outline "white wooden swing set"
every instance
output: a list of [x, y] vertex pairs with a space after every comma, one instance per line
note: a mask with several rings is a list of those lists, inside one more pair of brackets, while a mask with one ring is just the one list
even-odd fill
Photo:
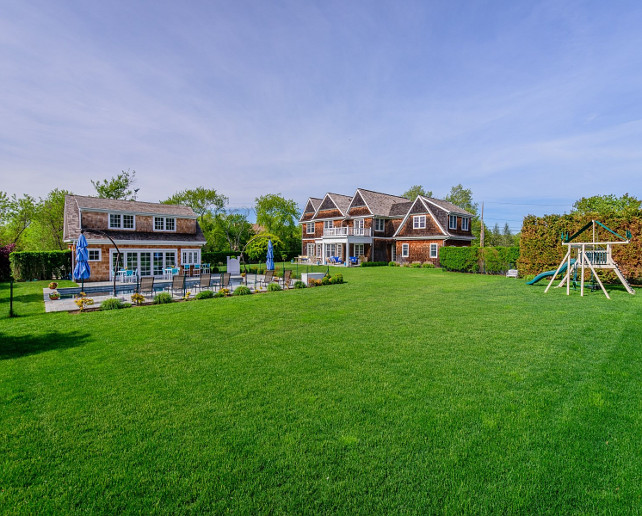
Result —
[[[612, 245], [630, 244], [631, 233], [627, 230], [625, 238], [598, 221], [593, 220], [572, 235], [562, 234], [562, 244], [568, 248], [564, 258], [559, 265], [546, 288], [545, 294], [549, 289], [566, 263], [566, 273], [561, 281], [555, 288], [560, 288], [566, 285], [567, 295], [570, 295], [571, 274], [576, 274], [580, 270], [580, 295], [584, 297], [585, 281], [585, 270], [589, 269], [605, 296], [610, 299], [609, 295], [595, 269], [612, 269], [629, 294], [634, 296], [635, 292], [625, 278], [612, 256]], [[619, 239], [611, 241], [597, 241], [597, 232], [600, 226]], [[593, 237], [591, 242], [577, 242], [573, 240], [586, 231], [591, 226], [593, 231]]]

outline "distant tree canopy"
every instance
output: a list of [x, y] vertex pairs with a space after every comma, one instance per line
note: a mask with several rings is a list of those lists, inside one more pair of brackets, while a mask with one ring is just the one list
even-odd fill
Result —
[[476, 216], [478, 212], [478, 204], [473, 202], [473, 195], [471, 189], [466, 189], [460, 184], [452, 187], [450, 193], [445, 198], [445, 200], [462, 208]]
[[413, 201], [420, 195], [427, 197], [433, 197], [433, 192], [429, 190], [425, 190], [422, 185], [413, 185], [405, 192], [401, 196]]
[[612, 194], [591, 196], [592, 197], [583, 197], [574, 203], [571, 213], [583, 214], [596, 213], [606, 214], [625, 213], [631, 213], [640, 210], [642, 201], [626, 193], [620, 197]]
[[94, 187], [99, 198], [103, 198], [129, 200], [135, 200], [135, 191], [131, 190], [135, 182], [135, 171], [126, 170], [108, 180], [91, 180], [91, 182]]
[[254, 260], [265, 260], [267, 255], [268, 241], [272, 241], [274, 257], [275, 261], [279, 261], [279, 260], [286, 250], [285, 244], [277, 235], [269, 233], [263, 233], [256, 236], [247, 243], [246, 252], [249, 257]]
[[296, 202], [290, 199], [286, 199], [279, 194], [266, 194], [255, 199], [256, 223], [266, 229], [265, 232], [274, 234], [284, 243], [287, 250], [293, 250], [301, 247], [301, 236], [298, 221], [300, 214]]
[[190, 206], [201, 220], [207, 212], [211, 212], [215, 215], [224, 208], [229, 199], [226, 196], [219, 194], [213, 189], [207, 189], [203, 187], [198, 187], [195, 189], [189, 189], [178, 192], [167, 199], [159, 202], [166, 204], [174, 204]]

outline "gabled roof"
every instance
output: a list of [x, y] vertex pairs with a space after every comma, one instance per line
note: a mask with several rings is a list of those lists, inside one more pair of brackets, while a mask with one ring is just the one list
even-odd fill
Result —
[[408, 211], [400, 212], [398, 205], [406, 205], [408, 208], [412, 203], [404, 197], [366, 190], [362, 188], [358, 188], [355, 194], [355, 198], [359, 194], [372, 214], [376, 216], [402, 216]]
[[445, 229], [438, 219], [438, 217], [432, 212], [422, 196], [418, 196], [408, 209], [406, 214], [402, 221], [399, 225], [393, 236], [395, 238], [398, 234], [404, 227], [414, 207], [417, 203], [421, 203], [421, 208], [420, 212], [415, 213], [412, 215], [417, 215], [422, 212], [430, 215], [436, 223], [443, 235], [450, 235]]
[[71, 197], [80, 211], [118, 212], [145, 215], [160, 215], [196, 219], [197, 217], [192, 208], [188, 206], [125, 200], [107, 199], [85, 196], [75, 195], [65, 196]]
[[316, 209], [314, 218], [316, 218], [318, 213], [320, 209], [325, 203], [326, 199], [329, 199], [334, 206], [340, 211], [343, 216], [346, 216], [349, 206], [352, 200], [352, 197], [341, 194], [333, 193], [327, 193], [324, 197], [322, 201]]
[[473, 217], [474, 215], [462, 208], [447, 201], [423, 196], [418, 196], [422, 198], [425, 203], [429, 203], [434, 205], [450, 214], [464, 215], [465, 216]]
[[305, 207], [299, 220], [300, 223], [304, 218], [305, 214], [311, 213], [315, 214], [323, 199], [310, 197], [306, 203]]

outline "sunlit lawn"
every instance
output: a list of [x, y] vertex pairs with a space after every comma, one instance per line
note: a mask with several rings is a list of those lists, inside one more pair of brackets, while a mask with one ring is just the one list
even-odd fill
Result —
[[550, 514], [637, 513], [642, 505], [642, 298], [612, 289], [610, 302], [599, 291], [582, 298], [557, 290], [544, 294], [544, 284], [528, 288], [522, 280], [448, 273], [437, 270], [382, 268], [341, 270], [348, 284], [292, 291], [82, 314], [43, 314], [42, 283], [16, 284], [16, 319], [8, 319], [8, 284], [0, 285], [0, 503], [1, 513], [233, 513], [457, 513]]

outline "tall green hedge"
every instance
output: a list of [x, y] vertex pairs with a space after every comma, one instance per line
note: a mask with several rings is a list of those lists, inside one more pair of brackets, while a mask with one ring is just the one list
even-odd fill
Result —
[[71, 259], [71, 250], [64, 250], [62, 251], [22, 252], [14, 252], [10, 254], [10, 259], [13, 276], [18, 281], [62, 279], [70, 276], [72, 272]]
[[[580, 215], [576, 214], [564, 215], [548, 215], [543, 217], [529, 216], [524, 218], [520, 241], [520, 257], [517, 265], [522, 275], [532, 275], [557, 268], [566, 252], [567, 248], [561, 244], [561, 232], [572, 234], [592, 220], [598, 220], [621, 235], [625, 235], [626, 231], [630, 230], [632, 234], [631, 242], [627, 245], [612, 245], [613, 257], [623, 274], [630, 280], [639, 280], [642, 276], [642, 211], [624, 215], [613, 214], [609, 215], [599, 214]], [[597, 239], [606, 238], [617, 241], [617, 237], [609, 236], [606, 231], [601, 229]], [[590, 228], [577, 240], [590, 241], [592, 237]]]
[[484, 272], [488, 274], [500, 274], [504, 273], [509, 269], [515, 267], [519, 256], [519, 247], [487, 247], [483, 248], [473, 247], [442, 247], [439, 254], [440, 264], [444, 269], [452, 271], [477, 273], [478, 272]]
[[227, 256], [231, 256], [238, 257], [241, 253], [237, 251], [204, 251], [201, 255], [201, 261], [204, 263], [209, 263], [213, 265], [216, 265], [221, 262], [225, 265]]

